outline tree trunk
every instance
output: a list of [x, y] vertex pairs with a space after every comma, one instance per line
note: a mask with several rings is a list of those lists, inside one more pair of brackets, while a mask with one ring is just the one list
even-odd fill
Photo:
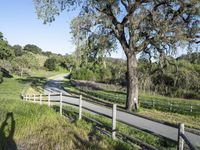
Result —
[[130, 111], [133, 109], [137, 109], [138, 107], [138, 84], [137, 67], [137, 63], [136, 54], [130, 54], [130, 52], [127, 56], [127, 96], [126, 105], [126, 109]]

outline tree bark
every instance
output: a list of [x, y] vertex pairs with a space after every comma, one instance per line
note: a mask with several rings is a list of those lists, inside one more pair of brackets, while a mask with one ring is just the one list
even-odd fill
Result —
[[133, 109], [137, 109], [138, 107], [138, 84], [137, 67], [137, 63], [136, 54], [134, 53], [131, 53], [127, 54], [127, 96], [126, 105], [126, 109], [130, 111]]

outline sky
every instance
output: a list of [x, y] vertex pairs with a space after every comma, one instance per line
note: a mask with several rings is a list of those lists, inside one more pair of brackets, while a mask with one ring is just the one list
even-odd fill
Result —
[[69, 54], [74, 51], [75, 47], [72, 43], [70, 32], [70, 22], [76, 14], [75, 13], [67, 14], [62, 14], [56, 18], [56, 21], [51, 24], [44, 25], [42, 21], [37, 18], [36, 9], [35, 11], [34, 5], [32, 0], [1, 0], [0, 9], [0, 30], [11, 45], [18, 44], [23, 46], [27, 44], [35, 44], [41, 48], [45, 51], [51, 51], [57, 53], [64, 54], [68, 53]]
[[[38, 46], [44, 50], [42, 51], [49, 51], [60, 54], [72, 54], [75, 50], [75, 46], [72, 41], [72, 37], [70, 33], [70, 23], [73, 18], [78, 15], [78, 11], [68, 12], [64, 11], [61, 15], [56, 17], [56, 19], [53, 23], [44, 25], [42, 21], [37, 18], [36, 9], [35, 11], [33, 0], [0, 0], [0, 32], [2, 32], [7, 40], [11, 45], [20, 44], [18, 45], [24, 46], [27, 44], [34, 44]], [[111, 57], [120, 58], [125, 59], [125, 55], [118, 43], [119, 49], [111, 54]], [[183, 50], [179, 50], [177, 55], [183, 54]]]
[[[72, 41], [72, 37], [70, 33], [70, 23], [73, 18], [78, 15], [78, 11], [70, 12], [64, 12], [59, 16], [57, 17], [54, 23], [44, 25], [42, 21], [37, 18], [36, 9], [35, 11], [33, 0], [0, 0], [0, 30], [4, 35], [4, 36], [11, 45], [20, 44], [18, 45], [24, 46], [27, 44], [35, 44], [41, 48], [45, 51], [51, 51], [55, 53], [63, 54], [71, 54], [75, 50], [75, 46]], [[112, 57], [116, 57], [120, 58], [124, 57], [122, 50], [117, 53], [112, 53]]]

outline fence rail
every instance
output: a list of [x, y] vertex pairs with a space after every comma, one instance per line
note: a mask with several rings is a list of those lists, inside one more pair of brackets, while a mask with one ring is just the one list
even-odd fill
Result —
[[[103, 114], [100, 113], [94, 110], [87, 108], [83, 106], [83, 99], [82, 95], [78, 96], [65, 95], [61, 93], [59, 94], [51, 94], [43, 95], [45, 94], [35, 95], [36, 94], [30, 95], [22, 95], [23, 100], [26, 101], [32, 101], [35, 103], [40, 103], [40, 105], [42, 105], [44, 101], [50, 107], [55, 103], [59, 104], [60, 110], [60, 115], [63, 115], [63, 104], [67, 104], [79, 107], [79, 115], [78, 119], [80, 120], [81, 118], [85, 116], [82, 113], [83, 109], [85, 109], [89, 111], [91, 111], [97, 114], [102, 115], [108, 118], [111, 118], [112, 120], [111, 134], [113, 139], [117, 139], [115, 138], [120, 135], [129, 140], [134, 141], [138, 144], [139, 142], [139, 145], [148, 149], [156, 149], [156, 148], [142, 141], [141, 141], [129, 136], [122, 133], [117, 132], [116, 128], [117, 122], [116, 116], [117, 112], [117, 104], [113, 104], [112, 107], [112, 114], [111, 116]], [[184, 140], [185, 142], [191, 150], [196, 150], [196, 149], [189, 140], [184, 133], [184, 124], [182, 124], [179, 126], [178, 135], [178, 144], [177, 149], [179, 150], [183, 150], [184, 146]], [[65, 97], [78, 98], [79, 100], [79, 102], [77, 104], [64, 101], [63, 102], [63, 97]], [[159, 135], [153, 133], [140, 128], [122, 121], [119, 121], [125, 124], [136, 128], [143, 131], [159, 136]], [[51, 98], [54, 97], [54, 99]]]

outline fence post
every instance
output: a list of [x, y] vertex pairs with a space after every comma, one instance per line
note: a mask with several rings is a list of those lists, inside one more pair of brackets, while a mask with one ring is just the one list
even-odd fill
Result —
[[40, 93], [40, 105], [42, 105], [42, 95]]
[[112, 115], [112, 138], [115, 139], [116, 139], [116, 116], [117, 108], [117, 104], [113, 104]]
[[35, 94], [33, 96], [34, 102], [35, 104], [36, 100]]
[[80, 95], [79, 102], [79, 120], [83, 119], [82, 118], [82, 95]]
[[170, 111], [172, 111], [172, 105], [174, 104], [170, 103]]
[[178, 135], [178, 143], [177, 150], [183, 150], [184, 148], [184, 140], [181, 136], [181, 134], [184, 134], [184, 124], [180, 123], [182, 124], [179, 124]]
[[190, 112], [194, 111], [193, 110], [193, 106], [191, 104], [190, 108]]
[[48, 95], [48, 106], [50, 107], [51, 106], [50, 99], [50, 92]]
[[63, 96], [62, 98], [62, 93], [60, 93], [60, 114], [62, 117], [62, 100]]

